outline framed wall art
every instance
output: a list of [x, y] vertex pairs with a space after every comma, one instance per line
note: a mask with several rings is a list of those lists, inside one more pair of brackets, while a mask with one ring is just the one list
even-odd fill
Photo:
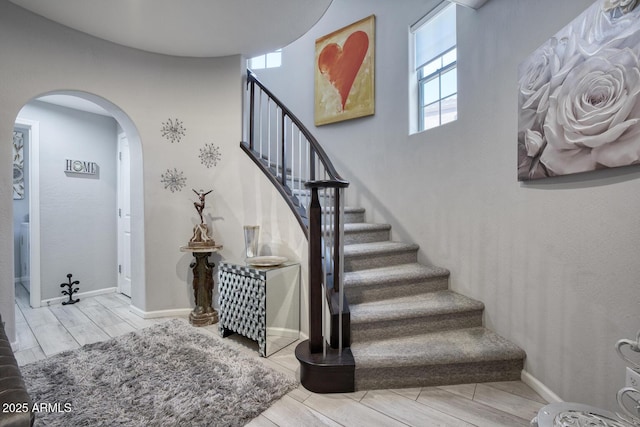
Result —
[[374, 72], [375, 32], [375, 15], [370, 16], [315, 40], [315, 122], [316, 126], [342, 121], [374, 114]]
[[519, 66], [518, 121], [518, 179], [522, 181], [624, 166], [640, 163], [640, 8], [635, 0], [599, 0], [525, 59]]
[[24, 199], [25, 195], [24, 172], [24, 137], [22, 132], [14, 131], [13, 134], [13, 200], [20, 200]]

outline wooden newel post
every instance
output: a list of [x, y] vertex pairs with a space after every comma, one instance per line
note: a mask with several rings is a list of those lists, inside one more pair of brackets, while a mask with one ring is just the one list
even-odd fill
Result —
[[322, 352], [323, 347], [322, 326], [323, 295], [322, 290], [322, 273], [321, 210], [317, 187], [312, 187], [311, 192], [312, 196], [310, 205], [309, 222], [309, 258], [310, 262], [309, 271], [309, 302], [310, 324], [310, 334], [309, 345], [311, 353], [315, 353]]

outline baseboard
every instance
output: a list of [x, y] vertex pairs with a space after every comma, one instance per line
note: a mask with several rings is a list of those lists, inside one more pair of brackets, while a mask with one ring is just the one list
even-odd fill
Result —
[[[111, 287], [93, 291], [80, 292], [73, 294], [73, 299], [81, 299], [106, 294], [115, 293], [118, 289], [115, 287]], [[69, 296], [64, 296], [43, 300], [40, 302], [41, 306], [49, 306], [53, 304], [60, 304], [65, 301], [69, 300]]]
[[189, 308], [179, 309], [161, 310], [153, 311], [144, 311], [132, 305], [128, 308], [131, 312], [144, 319], [148, 319], [166, 317], [186, 317], [191, 313], [193, 309]]
[[564, 401], [562, 399], [550, 389], [540, 381], [532, 375], [524, 370], [522, 370], [521, 375], [521, 380], [532, 389], [542, 397], [549, 403], [562, 402]]

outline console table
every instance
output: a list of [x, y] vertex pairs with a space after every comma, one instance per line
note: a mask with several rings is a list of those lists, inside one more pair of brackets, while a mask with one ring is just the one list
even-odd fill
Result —
[[223, 337], [237, 333], [257, 342], [260, 356], [266, 357], [299, 339], [300, 317], [300, 291], [299, 286], [300, 264], [290, 262], [276, 267], [256, 267], [244, 264], [221, 262], [219, 268], [219, 331]]
[[197, 247], [183, 246], [179, 249], [183, 252], [191, 252], [195, 258], [195, 262], [190, 263], [193, 273], [193, 287], [195, 303], [195, 307], [189, 316], [189, 321], [194, 326], [205, 326], [213, 324], [218, 321], [218, 314], [212, 306], [212, 294], [214, 285], [213, 274], [213, 270], [214, 264], [209, 262], [208, 257], [214, 252], [216, 252], [223, 247], [217, 245], [206, 247]]

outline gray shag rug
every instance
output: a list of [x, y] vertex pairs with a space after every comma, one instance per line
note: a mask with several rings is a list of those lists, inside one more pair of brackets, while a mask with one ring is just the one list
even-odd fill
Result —
[[171, 320], [160, 324], [99, 343], [86, 345], [79, 349], [62, 353], [41, 361], [26, 365], [21, 368], [32, 401], [38, 405], [49, 404], [45, 411], [36, 413], [36, 426], [242, 426], [257, 416], [283, 395], [296, 387], [297, 383], [294, 379], [238, 352], [209, 334], [179, 320]]

